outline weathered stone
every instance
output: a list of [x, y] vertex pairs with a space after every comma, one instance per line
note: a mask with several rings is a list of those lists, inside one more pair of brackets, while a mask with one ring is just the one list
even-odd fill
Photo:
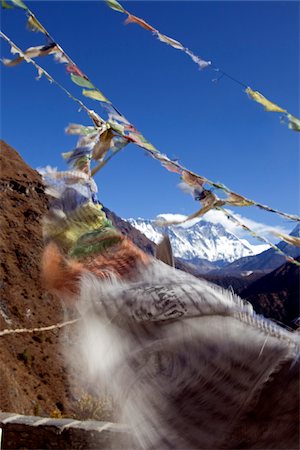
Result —
[[6, 450], [19, 449], [73, 449], [71, 450], [87, 449], [108, 450], [113, 449], [112, 443], [117, 435], [118, 439], [127, 439], [130, 434], [128, 429], [121, 425], [106, 422], [88, 421], [76, 421], [72, 419], [54, 419], [31, 416], [23, 416], [10, 413], [0, 413], [0, 427], [2, 430], [2, 449]]

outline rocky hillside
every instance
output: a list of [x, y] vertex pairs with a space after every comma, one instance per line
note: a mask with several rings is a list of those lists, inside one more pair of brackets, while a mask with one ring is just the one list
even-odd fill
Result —
[[[255, 281], [245, 289], [241, 291], [241, 296], [251, 302], [254, 308], [257, 312], [294, 328], [297, 326], [297, 320], [300, 316], [300, 307], [299, 303], [300, 295], [300, 271], [298, 267], [290, 263], [286, 263], [277, 269]], [[296, 259], [300, 262], [300, 256]]]
[[[46, 295], [43, 291], [40, 280], [40, 258], [43, 247], [42, 234], [42, 218], [47, 209], [47, 200], [40, 175], [26, 164], [17, 152], [1, 141], [0, 165], [1, 171], [1, 197], [0, 206], [1, 228], [0, 255], [1, 264], [0, 279], [0, 329], [13, 328], [30, 328], [50, 325], [63, 320], [63, 312], [59, 301]], [[50, 414], [57, 409], [65, 413], [71, 413], [73, 400], [68, 387], [70, 383], [63, 361], [58, 330], [40, 334], [12, 334], [1, 337], [0, 356], [0, 410], [29, 414]]]

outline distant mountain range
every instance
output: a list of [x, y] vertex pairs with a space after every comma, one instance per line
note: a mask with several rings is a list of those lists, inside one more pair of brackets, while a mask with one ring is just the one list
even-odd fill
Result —
[[[198, 220], [191, 226], [184, 224], [169, 227], [164, 229], [156, 225], [155, 221], [141, 218], [135, 219], [129, 218], [128, 222], [151, 240], [157, 244], [162, 238], [162, 233], [168, 234], [172, 245], [173, 252], [176, 257], [180, 258], [196, 265], [205, 261], [212, 263], [210, 268], [220, 267], [244, 257], [256, 255], [269, 248], [268, 245], [252, 245], [247, 240], [239, 238], [227, 230], [220, 224], [216, 224], [204, 219]], [[174, 220], [178, 216], [170, 214], [161, 214], [158, 219]]]
[[[198, 220], [191, 226], [184, 224], [173, 226], [163, 229], [156, 225], [155, 221], [141, 218], [135, 219], [130, 218], [125, 220], [154, 243], [158, 243], [162, 237], [162, 233], [168, 234], [171, 242], [173, 251], [178, 261], [182, 261], [185, 265], [188, 264], [193, 271], [199, 274], [207, 274], [218, 277], [248, 277], [254, 273], [265, 274], [277, 268], [286, 262], [286, 259], [272, 248], [267, 245], [254, 245], [250, 243], [245, 239], [240, 239], [232, 233], [224, 228], [221, 224], [216, 224], [204, 219]], [[300, 257], [300, 248], [292, 246], [283, 241], [277, 244], [280, 249], [287, 254], [295, 258]], [[170, 214], [162, 214], [158, 218], [169, 220], [184, 217]], [[300, 226], [298, 223], [290, 235], [299, 236], [300, 230]]]
[[[259, 254], [254, 256], [244, 257], [237, 260], [223, 268], [223, 275], [236, 273], [243, 274], [251, 273], [253, 271], [262, 271], [267, 272], [273, 270], [286, 263], [285, 257], [281, 255], [272, 248], [271, 248]], [[283, 241], [282, 241], [277, 244], [278, 248], [288, 255], [296, 258], [300, 256], [300, 248], [290, 245]], [[299, 237], [300, 233], [300, 226], [298, 223], [296, 226], [290, 234], [290, 235]]]

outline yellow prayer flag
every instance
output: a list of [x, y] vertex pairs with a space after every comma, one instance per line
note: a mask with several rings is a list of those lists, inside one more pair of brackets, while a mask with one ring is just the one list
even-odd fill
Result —
[[249, 86], [245, 91], [252, 99], [253, 100], [263, 105], [264, 106], [266, 111], [273, 112], [281, 112], [285, 113], [288, 112], [284, 109], [283, 109], [274, 103], [273, 103], [267, 99], [261, 94], [257, 91], [253, 91]]
[[98, 90], [89, 90], [83, 89], [82, 94], [86, 96], [87, 97], [100, 101], [108, 103], [112, 103]]

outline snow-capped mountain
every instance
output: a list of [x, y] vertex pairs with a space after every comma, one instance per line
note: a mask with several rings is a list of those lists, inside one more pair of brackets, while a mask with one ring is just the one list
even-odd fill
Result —
[[[220, 261], [228, 262], [232, 262], [242, 257], [254, 255], [258, 254], [269, 248], [268, 245], [252, 245], [247, 240], [239, 238], [232, 233], [228, 231], [220, 224], [215, 224], [203, 219], [194, 219], [192, 223], [170, 226], [167, 228], [162, 228], [156, 225], [155, 221], [141, 218], [135, 219], [129, 218], [127, 221], [151, 240], [157, 244], [162, 238], [162, 233], [168, 234], [172, 245], [174, 256], [194, 262], [198, 259], [205, 259], [214, 262]], [[161, 214], [158, 219], [172, 220], [183, 217], [170, 214]]]

